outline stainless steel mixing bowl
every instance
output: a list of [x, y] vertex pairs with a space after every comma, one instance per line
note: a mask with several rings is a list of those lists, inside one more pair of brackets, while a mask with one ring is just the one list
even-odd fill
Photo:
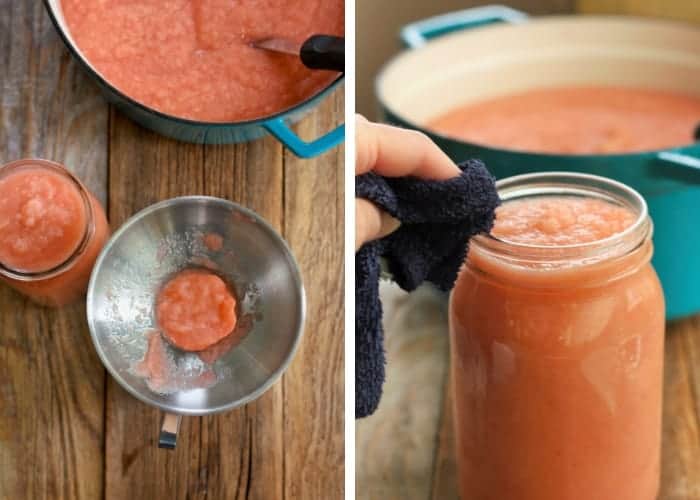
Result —
[[[207, 197], [194, 196], [167, 200], [145, 209], [130, 219], [117, 231], [101, 253], [94, 268], [87, 295], [87, 314], [90, 331], [97, 352], [106, 368], [120, 385], [139, 400], [175, 415], [203, 415], [233, 409], [256, 399], [279, 378], [291, 362], [302, 335], [305, 312], [305, 296], [299, 269], [287, 245], [271, 226], [253, 212], [226, 200]], [[189, 267], [208, 267], [213, 269], [233, 287], [238, 301], [239, 327], [248, 330], [240, 344], [215, 362], [211, 368], [194, 353], [183, 352], [167, 344], [167, 349], [176, 368], [170, 389], [162, 391], [153, 391], [135, 368], [147, 353], [148, 333], [157, 328], [154, 307], [157, 291], [174, 273]], [[223, 236], [223, 248], [217, 251], [206, 247], [205, 238], [209, 233]], [[198, 381], [205, 370], [213, 370], [216, 376], [213, 386], [201, 387]]]

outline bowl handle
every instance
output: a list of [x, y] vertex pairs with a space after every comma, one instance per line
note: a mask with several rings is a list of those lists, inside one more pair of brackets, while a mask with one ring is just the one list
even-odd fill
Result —
[[265, 123], [264, 127], [275, 137], [296, 155], [302, 158], [309, 158], [317, 156], [342, 143], [345, 138], [345, 124], [342, 125], [313, 141], [309, 142], [303, 140], [285, 123], [283, 119], [277, 119]]
[[159, 442], [158, 447], [165, 449], [172, 450], [176, 448], [177, 438], [182, 417], [179, 415], [167, 413], [164, 416], [159, 437]]
[[406, 46], [413, 49], [424, 46], [429, 40], [454, 32], [478, 27], [499, 22], [513, 23], [521, 23], [528, 19], [527, 14], [509, 7], [498, 5], [491, 5], [458, 11], [433, 17], [404, 26], [400, 33], [401, 39]]

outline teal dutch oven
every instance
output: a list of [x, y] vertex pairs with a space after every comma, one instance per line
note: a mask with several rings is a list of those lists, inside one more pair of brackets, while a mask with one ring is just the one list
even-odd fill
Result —
[[489, 6], [462, 11], [417, 22], [403, 28], [401, 37], [409, 49], [388, 63], [377, 78], [376, 92], [386, 121], [425, 132], [456, 161], [479, 157], [498, 179], [529, 172], [562, 171], [584, 172], [613, 178], [635, 188], [646, 198], [654, 224], [654, 265], [661, 279], [666, 297], [668, 319], [700, 312], [700, 142], [669, 150], [607, 155], [566, 155], [533, 153], [494, 148], [449, 137], [434, 131], [427, 125], [432, 119], [469, 102], [539, 87], [566, 85], [622, 85], [655, 88], [700, 95], [700, 27], [676, 22], [617, 16], [556, 16], [531, 19], [521, 12], [502, 6]]
[[646, 198], [655, 226], [655, 254], [653, 262], [665, 290], [668, 319], [687, 316], [700, 310], [700, 143], [689, 144], [669, 150], [607, 155], [557, 155], [498, 149], [449, 137], [431, 130], [427, 124], [434, 118], [469, 102], [529, 89], [563, 85], [616, 85], [655, 88], [700, 95], [700, 27], [684, 23], [619, 16], [558, 16], [530, 19], [525, 14], [506, 7], [490, 6], [445, 15], [411, 24], [402, 30], [402, 39], [409, 49], [388, 63], [378, 76], [376, 90], [386, 121], [425, 132], [456, 161], [472, 158], [481, 158], [497, 178], [542, 171], [575, 171], [610, 177], [633, 187]]
[[343, 82], [344, 76], [340, 76], [322, 91], [290, 109], [260, 119], [230, 123], [208, 123], [183, 119], [162, 113], [143, 105], [121, 92], [101, 76], [83, 55], [74, 42], [64, 18], [59, 0], [44, 0], [44, 3], [57, 30], [72, 55], [96, 82], [107, 99], [132, 120], [149, 129], [161, 134], [181, 141], [205, 144], [228, 144], [246, 142], [270, 135], [275, 137], [297, 156], [304, 158], [314, 157], [344, 142], [345, 132], [344, 124], [338, 127], [319, 138], [309, 142], [301, 139], [289, 126], [298, 121], [331, 92]]

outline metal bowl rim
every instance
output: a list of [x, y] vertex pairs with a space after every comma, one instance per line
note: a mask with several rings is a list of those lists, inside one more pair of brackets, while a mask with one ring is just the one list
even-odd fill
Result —
[[[103, 365], [118, 384], [134, 397], [144, 403], [170, 413], [188, 416], [201, 416], [224, 412], [243, 406], [257, 399], [279, 380], [290, 365], [297, 352], [303, 336], [306, 317], [306, 294], [300, 269], [297, 262], [286, 241], [268, 222], [255, 212], [234, 202], [216, 197], [195, 195], [178, 197], [159, 202], [143, 209], [131, 217], [113, 234], [100, 253], [94, 265], [89, 283], [86, 300], [86, 313], [91, 338], [94, 347]], [[227, 206], [252, 218], [271, 234], [289, 260], [293, 276], [298, 285], [297, 291], [300, 301], [300, 319], [295, 328], [295, 339], [284, 361], [277, 370], [273, 372], [261, 386], [243, 398], [230, 403], [202, 410], [194, 410], [181, 408], [155, 401], [150, 399], [127, 383], [109, 361], [97, 337], [92, 304], [95, 298], [96, 277], [102, 267], [104, 260], [115, 244], [132, 226], [153, 212], [191, 201], [200, 202], [211, 202]]]

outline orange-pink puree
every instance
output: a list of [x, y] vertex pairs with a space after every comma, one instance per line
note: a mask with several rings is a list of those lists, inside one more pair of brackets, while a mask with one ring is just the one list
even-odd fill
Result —
[[218, 122], [241, 121], [270, 115], [291, 107], [310, 97], [328, 85], [338, 76], [334, 73], [308, 70], [297, 57], [273, 54], [250, 47], [251, 41], [272, 37], [282, 37], [300, 43], [314, 34], [342, 35], [344, 31], [344, 0], [179, 0], [103, 1], [62, 0], [63, 11], [73, 38], [84, 55], [103, 77], [122, 92], [143, 104], [170, 115], [199, 121]]
[[593, 86], [589, 87], [567, 87], [539, 89], [482, 101], [457, 108], [431, 121], [428, 126], [435, 131], [463, 140], [499, 148], [537, 152], [571, 154], [594, 154], [621, 153], [663, 149], [690, 144], [694, 141], [693, 132], [700, 121], [700, 97], [666, 91], [637, 88]]
[[[489, 251], [476, 239], [454, 289], [450, 300], [451, 359], [458, 463], [461, 497], [485, 500], [654, 500], [659, 487], [664, 321], [663, 296], [657, 276], [649, 262], [652, 250], [648, 236], [639, 247], [622, 255], [601, 257], [591, 262], [572, 261], [555, 265], [518, 261], [518, 247], [512, 245], [507, 258]], [[505, 203], [498, 211], [493, 235], [502, 240], [550, 247], [553, 260], [560, 254], [559, 245], [589, 242], [612, 236], [632, 224], [634, 216], [625, 208], [590, 199], [534, 197]]]
[[148, 333], [148, 347], [143, 360], [135, 366], [135, 373], [145, 378], [150, 389], [156, 392], [162, 391], [169, 386], [175, 369], [174, 362], [168, 355], [167, 350], [167, 346], [160, 332], [154, 330]]
[[514, 243], [537, 245], [567, 245], [593, 242], [607, 238], [623, 231], [634, 223], [636, 216], [627, 208], [596, 198], [572, 197], [541, 197], [524, 200], [510, 201], [497, 209], [497, 222], [492, 232], [495, 237]]
[[[0, 168], [0, 263], [12, 272], [36, 275], [24, 281], [6, 276], [1, 278], [22, 293], [43, 304], [57, 306], [66, 304], [79, 298], [85, 291], [94, 262], [109, 236], [109, 229], [104, 212], [99, 202], [60, 166], [46, 167], [40, 160], [33, 164], [30, 160], [19, 167], [9, 165], [5, 167], [9, 173], [3, 176]], [[64, 267], [49, 277], [44, 277], [45, 273]], [[80, 248], [86, 238], [85, 247]]]
[[233, 332], [237, 323], [236, 300], [223, 280], [214, 273], [203, 270], [186, 270], [179, 273], [164, 286], [157, 298], [157, 317], [160, 328], [171, 343], [185, 351], [202, 351], [216, 344]]
[[25, 169], [0, 180], [0, 260], [5, 266], [17, 271], [32, 272], [47, 271], [65, 262], [78, 248], [84, 236], [86, 224], [86, 213], [84, 200], [73, 182], [60, 173], [38, 169]]
[[203, 236], [203, 242], [208, 251], [214, 252], [218, 252], [222, 250], [224, 241], [222, 236], [217, 233], [208, 233]]
[[173, 357], [168, 351], [168, 346], [161, 333], [156, 330], [148, 331], [148, 346], [144, 358], [134, 366], [134, 373], [138, 376], [143, 377], [151, 390], [158, 393], [171, 393], [183, 390], [212, 387], [217, 380], [215, 371], [206, 368], [196, 376], [189, 374], [185, 375]]

